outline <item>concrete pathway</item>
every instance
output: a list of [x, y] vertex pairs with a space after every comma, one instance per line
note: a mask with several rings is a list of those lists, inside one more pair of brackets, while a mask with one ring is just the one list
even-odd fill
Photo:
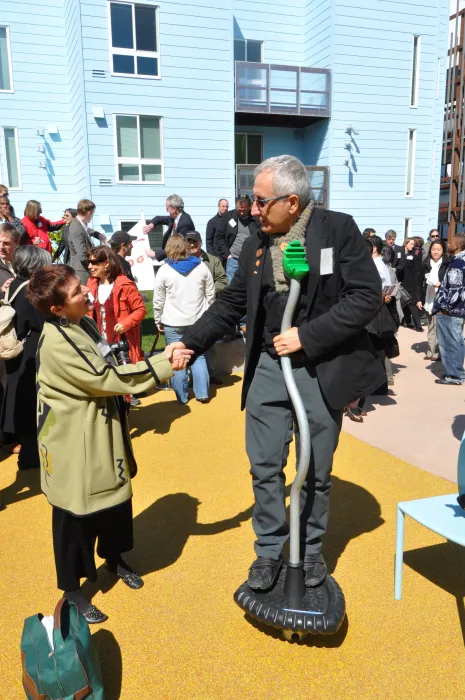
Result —
[[442, 364], [438, 362], [432, 363], [423, 359], [427, 348], [426, 333], [421, 334], [409, 329], [399, 328], [400, 356], [394, 361], [395, 385], [386, 397], [370, 397], [366, 404], [367, 416], [362, 424], [355, 423], [344, 417], [343, 426], [344, 431], [407, 462], [427, 471], [455, 482], [456, 476], [458, 448], [465, 428], [465, 387], [436, 385], [434, 380], [442, 373]]

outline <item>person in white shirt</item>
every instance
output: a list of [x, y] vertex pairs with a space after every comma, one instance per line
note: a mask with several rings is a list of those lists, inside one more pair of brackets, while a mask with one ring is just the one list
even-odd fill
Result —
[[437, 361], [439, 358], [439, 348], [436, 331], [436, 315], [432, 315], [433, 304], [443, 279], [448, 258], [445, 243], [439, 239], [431, 242], [426, 258], [424, 262], [426, 287], [423, 307], [426, 313], [428, 330], [428, 349], [423, 360]]
[[[168, 344], [179, 341], [189, 327], [194, 324], [214, 301], [215, 293], [213, 278], [206, 264], [198, 257], [191, 255], [190, 247], [183, 235], [175, 234], [167, 240], [166, 249], [167, 259], [156, 275], [153, 300], [154, 318], [157, 327], [164, 332]], [[197, 400], [206, 404], [209, 399], [209, 373], [204, 355], [199, 355], [191, 366], [194, 393]], [[188, 402], [188, 379], [186, 369], [175, 372], [171, 382], [179, 403], [183, 405]]]

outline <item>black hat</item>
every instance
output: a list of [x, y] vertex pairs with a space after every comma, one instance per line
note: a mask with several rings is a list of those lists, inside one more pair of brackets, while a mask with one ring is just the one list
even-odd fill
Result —
[[195, 231], [191, 231], [186, 234], [186, 238], [187, 240], [200, 241], [202, 240], [201, 234], [199, 232]]
[[112, 244], [120, 245], [132, 242], [132, 241], [137, 240], [137, 236], [131, 236], [126, 232], [118, 231], [114, 233], [109, 242]]
[[238, 193], [236, 199], [236, 201], [245, 201], [249, 204], [251, 205], [253, 203], [249, 194], [244, 194]]

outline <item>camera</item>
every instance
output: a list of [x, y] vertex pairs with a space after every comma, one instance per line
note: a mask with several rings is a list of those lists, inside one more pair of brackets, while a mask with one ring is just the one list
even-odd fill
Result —
[[129, 348], [129, 344], [127, 340], [126, 336], [122, 335], [120, 340], [114, 344], [110, 345], [111, 352], [115, 355], [118, 365], [125, 365], [130, 364]]

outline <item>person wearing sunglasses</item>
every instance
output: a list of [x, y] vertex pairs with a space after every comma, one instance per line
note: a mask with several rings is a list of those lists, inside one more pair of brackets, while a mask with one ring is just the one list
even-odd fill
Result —
[[422, 261], [425, 263], [428, 257], [431, 244], [436, 241], [440, 241], [441, 239], [438, 229], [432, 229], [429, 233], [428, 239], [424, 244], [422, 248]]
[[[245, 240], [238, 262], [238, 270], [231, 283], [180, 340], [170, 345], [173, 350], [189, 348], [200, 356], [247, 312], [248, 323], [242, 405], [246, 410], [246, 448], [250, 462], [255, 501], [253, 516], [256, 558], [249, 570], [248, 583], [251, 588], [265, 590], [273, 587], [282, 566], [282, 550], [289, 534], [286, 516], [284, 470], [294, 432], [293, 412], [281, 369], [281, 356], [291, 356], [294, 376], [305, 406], [312, 436], [312, 465], [301, 495], [301, 554], [304, 561], [306, 587], [316, 587], [325, 580], [327, 569], [322, 552], [322, 537], [327, 529], [333, 455], [338, 443], [344, 406], [373, 392], [386, 381], [385, 370], [374, 349], [365, 328], [374, 317], [382, 301], [381, 280], [360, 231], [351, 216], [316, 208], [307, 169], [296, 157], [284, 155], [266, 160], [255, 169], [251, 215], [259, 219], [261, 226]], [[281, 333], [280, 328], [289, 294], [289, 280], [283, 272], [283, 250], [292, 241], [298, 241], [305, 247], [310, 273], [302, 282], [300, 298], [291, 329]]]
[[251, 214], [252, 203], [251, 198], [248, 194], [238, 194], [236, 200], [236, 205], [235, 209], [228, 211], [222, 215], [221, 219], [217, 226], [214, 244], [214, 252], [222, 261], [225, 267], [229, 285], [237, 271], [239, 258], [245, 241], [258, 230], [259, 224]]

